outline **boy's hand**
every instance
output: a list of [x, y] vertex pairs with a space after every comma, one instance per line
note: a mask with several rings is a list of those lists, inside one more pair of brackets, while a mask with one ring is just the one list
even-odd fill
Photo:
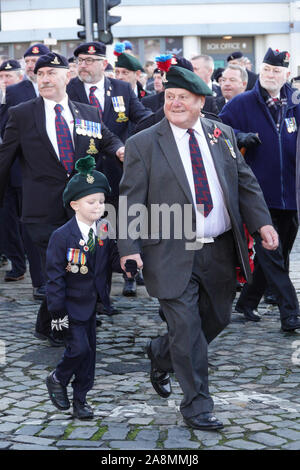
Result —
[[62, 312], [50, 312], [51, 318], [52, 316], [51, 325], [51, 332], [52, 330], [54, 336], [57, 338], [63, 339], [69, 328], [69, 321], [68, 314], [64, 311], [60, 311]]

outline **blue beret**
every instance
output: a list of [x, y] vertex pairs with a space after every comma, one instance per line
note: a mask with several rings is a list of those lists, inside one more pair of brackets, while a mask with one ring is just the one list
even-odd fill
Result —
[[3, 62], [2, 63], [0, 67], [0, 71], [14, 71], [22, 69], [20, 64], [17, 60], [11, 59], [10, 59]]
[[41, 43], [37, 43], [29, 47], [24, 54], [24, 58], [28, 56], [39, 56], [44, 55], [49, 53], [50, 51], [48, 47]]
[[227, 57], [227, 62], [231, 61], [232, 60], [239, 59], [243, 57], [243, 54], [239, 51], [235, 51], [237, 52], [234, 52], [230, 55]]
[[269, 48], [264, 57], [263, 62], [264, 63], [275, 66], [287, 67], [289, 66], [289, 62], [290, 54], [286, 51], [273, 50]]
[[80, 45], [76, 48], [74, 52], [74, 56], [77, 57], [80, 53], [85, 54], [95, 55], [103, 57], [106, 57], [106, 46], [104, 43], [100, 42], [90, 42], [88, 43], [84, 43]]
[[34, 73], [37, 74], [37, 72], [40, 68], [44, 67], [61, 68], [69, 68], [69, 64], [67, 59], [63, 56], [59, 55], [60, 54], [50, 52], [48, 54], [41, 56], [38, 60], [35, 65]]
[[125, 49], [133, 50], [133, 47], [131, 42], [126, 40], [124, 41]]
[[192, 63], [188, 60], [182, 57], [174, 56], [172, 60], [172, 65], [176, 65], [180, 67], [185, 68], [194, 72], [194, 69]]

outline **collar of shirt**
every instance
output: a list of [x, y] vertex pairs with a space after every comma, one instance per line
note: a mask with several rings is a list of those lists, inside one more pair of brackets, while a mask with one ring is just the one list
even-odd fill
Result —
[[53, 111], [55, 114], [55, 109], [54, 109], [57, 104], [59, 104], [63, 107], [63, 111], [69, 109], [68, 99], [68, 95], [66, 94], [64, 98], [58, 103], [52, 100], [51, 100], [44, 98], [45, 108], [46, 112], [49, 111]]
[[31, 82], [33, 86], [37, 97], [39, 96], [39, 92], [38, 85], [36, 82], [31, 81]]
[[92, 227], [94, 233], [94, 237], [96, 237], [96, 222], [93, 223], [92, 226], [90, 226], [79, 220], [78, 221], [78, 217], [75, 215], [78, 226], [83, 238], [85, 242], [87, 244], [89, 232]]
[[[186, 134], [188, 129], [180, 128], [170, 122], [170, 125], [171, 127], [176, 140], [181, 140], [185, 135]], [[202, 136], [204, 136], [204, 134], [200, 119], [196, 121], [197, 122], [193, 125], [192, 129], [197, 133]]]

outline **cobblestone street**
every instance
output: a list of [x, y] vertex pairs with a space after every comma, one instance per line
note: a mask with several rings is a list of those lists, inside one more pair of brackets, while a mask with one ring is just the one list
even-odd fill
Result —
[[[49, 400], [44, 379], [55, 366], [63, 352], [63, 348], [53, 348], [33, 337], [36, 314], [39, 304], [32, 296], [32, 288], [29, 275], [22, 281], [6, 283], [2, 280], [9, 265], [0, 269], [0, 449], [25, 450], [29, 449], [40, 450], [62, 449], [129, 450], [147, 449], [160, 450], [180, 449], [195, 450], [222, 450], [300, 449], [300, 333], [283, 333], [280, 328], [278, 308], [261, 303], [258, 312], [263, 316], [259, 323], [245, 322], [243, 315], [233, 312], [231, 324], [209, 347], [210, 389], [215, 402], [215, 414], [225, 425], [221, 432], [192, 431], [184, 424], [178, 408], [182, 396], [176, 378], [172, 377], [173, 393], [168, 401], [160, 398], [152, 388], [149, 378], [149, 362], [144, 353], [144, 347], [148, 339], [165, 332], [165, 325], [159, 318], [157, 300], [149, 297], [144, 287], [138, 287], [138, 295], [135, 299], [122, 297], [122, 278], [119, 274], [114, 277], [112, 297], [115, 305], [121, 313], [112, 317], [102, 316], [103, 324], [97, 331], [97, 365], [94, 389], [88, 395], [89, 403], [94, 407], [95, 416], [93, 420], [84, 422], [72, 418], [71, 412], [58, 412]], [[291, 258], [291, 277], [300, 296], [300, 240], [298, 236]]]

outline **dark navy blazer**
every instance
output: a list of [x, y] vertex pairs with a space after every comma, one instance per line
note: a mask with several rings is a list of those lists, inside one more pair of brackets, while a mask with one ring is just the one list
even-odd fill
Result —
[[[118, 272], [122, 272], [120, 265], [120, 261], [116, 241], [107, 238], [103, 240], [103, 245], [96, 244], [96, 251], [93, 255], [83, 251], [83, 247], [79, 242], [83, 238], [78, 225], [75, 216], [61, 227], [53, 232], [49, 241], [47, 252], [47, 260], [46, 267], [48, 280], [46, 285], [47, 291], [47, 298], [48, 308], [50, 312], [67, 313], [71, 319], [83, 321], [87, 321], [95, 312], [95, 307], [99, 295], [102, 302], [109, 309], [110, 305], [108, 283], [108, 275], [111, 271]], [[86, 254], [87, 260], [88, 274], [74, 273], [65, 270], [68, 263], [67, 256], [67, 252], [69, 248], [80, 249], [81, 252]]]

